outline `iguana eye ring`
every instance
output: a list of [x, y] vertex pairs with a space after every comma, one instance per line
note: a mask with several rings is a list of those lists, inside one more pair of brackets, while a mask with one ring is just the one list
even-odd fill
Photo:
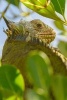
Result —
[[42, 27], [42, 24], [38, 23], [37, 26], [37, 27], [41, 28], [39, 27]]
[[26, 31], [27, 36], [29, 33], [29, 31]]

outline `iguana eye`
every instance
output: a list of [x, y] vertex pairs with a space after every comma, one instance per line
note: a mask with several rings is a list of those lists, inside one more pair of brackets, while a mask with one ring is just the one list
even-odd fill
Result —
[[26, 30], [24, 35], [28, 36], [29, 35], [29, 31]]
[[37, 27], [41, 28], [42, 26], [43, 25], [39, 23], [38, 22]]

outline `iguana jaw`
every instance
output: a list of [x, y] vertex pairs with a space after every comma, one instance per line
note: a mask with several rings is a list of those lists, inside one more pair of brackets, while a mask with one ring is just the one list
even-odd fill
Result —
[[[56, 37], [56, 32], [54, 31], [54, 29], [52, 29], [51, 27], [44, 23], [40, 20], [38, 19], [32, 20], [31, 23], [33, 27], [34, 33], [33, 34], [34, 34], [34, 37], [38, 38], [39, 39], [48, 44], [51, 43], [55, 38]], [[34, 33], [35, 33], [35, 34]]]

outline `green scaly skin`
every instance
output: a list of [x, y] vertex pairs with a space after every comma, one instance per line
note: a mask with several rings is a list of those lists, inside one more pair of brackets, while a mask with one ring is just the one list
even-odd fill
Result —
[[6, 31], [4, 30], [8, 37], [4, 45], [2, 55], [2, 61], [1, 59], [2, 65], [6, 64], [10, 64], [15, 66], [20, 69], [21, 72], [24, 78], [26, 87], [29, 87], [29, 81], [27, 77], [27, 73], [26, 71], [25, 64], [26, 58], [29, 52], [33, 50], [43, 51], [49, 58], [53, 68], [55, 74], [58, 73], [63, 75], [67, 75], [67, 58], [57, 50], [53, 47], [50, 47], [48, 44], [53, 41], [53, 40], [55, 37], [55, 33], [53, 29], [42, 22], [43, 21], [37, 20], [33, 20], [29, 22], [30, 21], [23, 21], [23, 20], [17, 23], [16, 23], [9, 21], [5, 18], [4, 19], [8, 27], [8, 29]]

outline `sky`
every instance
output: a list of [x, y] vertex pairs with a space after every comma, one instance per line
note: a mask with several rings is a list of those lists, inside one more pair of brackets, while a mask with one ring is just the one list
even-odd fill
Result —
[[[17, 22], [21, 20], [20, 19], [30, 20], [35, 19], [39, 19], [43, 21], [45, 23], [52, 27], [56, 32], [57, 34], [59, 30], [57, 30], [57, 28], [53, 25], [52, 20], [39, 15], [40, 14], [34, 13], [33, 14], [29, 15], [31, 16], [25, 17], [20, 16], [20, 17], [13, 20], [13, 21]], [[5, 33], [4, 34], [3, 29], [6, 29], [7, 27], [3, 19], [1, 19], [0, 22], [0, 57], [1, 59], [3, 47], [6, 39], [7, 37]], [[12, 19], [11, 9], [13, 13], [14, 12], [16, 14], [20, 15], [20, 10], [16, 7], [12, 5], [11, 5], [8, 10], [6, 14], [5, 15], [9, 20], [10, 16]], [[7, 5], [7, 2], [4, 0], [0, 0], [0, 12], [4, 12], [3, 11]], [[27, 9], [24, 5], [23, 7], [20, 3], [20, 9], [22, 10], [23, 8], [23, 11], [29, 11], [29, 9]], [[57, 39], [58, 39], [57, 37], [53, 43], [52, 41], [52, 45], [54, 45], [54, 47], [57, 43]], [[10, 20], [12, 20], [11, 18]]]

